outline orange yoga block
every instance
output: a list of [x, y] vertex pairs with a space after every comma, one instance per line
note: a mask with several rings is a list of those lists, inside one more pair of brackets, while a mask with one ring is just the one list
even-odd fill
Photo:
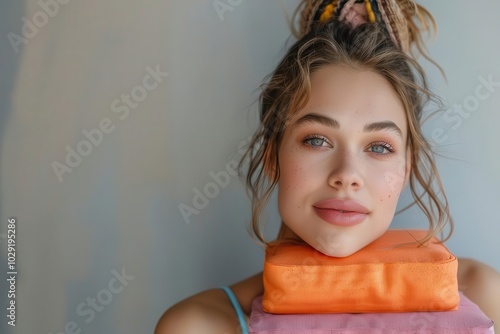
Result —
[[388, 230], [384, 235], [351, 256], [340, 258], [327, 256], [306, 245], [295, 245], [285, 244], [269, 247], [266, 251], [263, 276], [264, 288], [262, 307], [265, 312], [278, 314], [331, 313], [371, 313], [457, 310], [459, 300], [457, 277], [458, 260], [444, 245], [434, 238], [425, 246], [418, 247], [414, 245], [395, 248], [391, 247], [422, 239], [428, 232], [424, 230]]

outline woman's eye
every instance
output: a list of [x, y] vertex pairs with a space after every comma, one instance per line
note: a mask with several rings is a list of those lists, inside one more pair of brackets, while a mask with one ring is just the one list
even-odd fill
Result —
[[327, 146], [327, 142], [326, 139], [317, 137], [311, 137], [313, 138], [308, 138], [304, 139], [303, 143], [309, 146], [314, 147], [318, 147]]
[[316, 138], [312, 138], [314, 139], [310, 139], [309, 142], [312, 146], [323, 146], [323, 145], [325, 141], [324, 139]]
[[393, 153], [394, 151], [390, 145], [388, 144], [382, 143], [384, 144], [374, 144], [368, 149], [372, 152], [378, 154], [384, 154]]

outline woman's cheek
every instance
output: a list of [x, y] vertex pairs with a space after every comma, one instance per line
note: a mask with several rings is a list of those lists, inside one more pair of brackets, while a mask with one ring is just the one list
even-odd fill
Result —
[[307, 152], [303, 152], [300, 148], [294, 145], [286, 149], [285, 149], [281, 155], [280, 160], [281, 175], [286, 178], [290, 182], [300, 182], [307, 178], [307, 173], [310, 173], [311, 166], [310, 163], [310, 157], [308, 157]]
[[389, 170], [385, 169], [378, 174], [376, 185], [381, 201], [390, 200], [394, 198], [398, 198], [402, 190], [403, 185], [404, 181], [404, 177], [396, 170]]
[[406, 166], [405, 162], [402, 158], [401, 160], [395, 162], [391, 164], [390, 168], [383, 171], [383, 179], [387, 188], [391, 195], [395, 194], [397, 197], [402, 192], [406, 174]]

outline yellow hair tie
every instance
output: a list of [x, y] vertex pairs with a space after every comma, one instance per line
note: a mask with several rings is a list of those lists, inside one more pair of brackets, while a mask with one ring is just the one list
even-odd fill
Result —
[[320, 17], [320, 21], [325, 21], [331, 18], [333, 15], [335, 8], [334, 3], [327, 5], [324, 10]]
[[376, 20], [375, 15], [372, 8], [370, 1], [371, 0], [365, 0], [366, 10], [367, 10], [368, 18], [370, 22], [375, 22]]

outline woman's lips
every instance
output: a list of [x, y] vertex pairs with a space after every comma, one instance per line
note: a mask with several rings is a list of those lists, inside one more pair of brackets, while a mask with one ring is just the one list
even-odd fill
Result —
[[341, 226], [352, 226], [361, 223], [367, 216], [370, 210], [355, 201], [351, 200], [328, 199], [319, 202], [313, 205], [315, 211], [318, 216], [330, 224]]

